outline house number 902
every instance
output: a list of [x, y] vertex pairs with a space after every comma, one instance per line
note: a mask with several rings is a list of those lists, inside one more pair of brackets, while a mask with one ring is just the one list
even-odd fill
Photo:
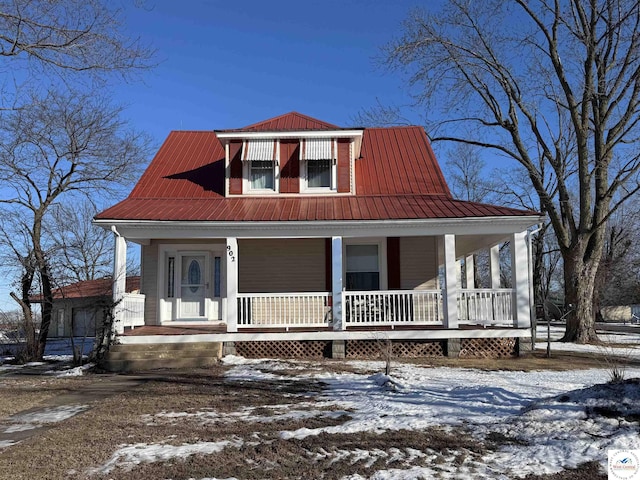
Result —
[[227, 246], [228, 255], [233, 263], [234, 261], [235, 263], [235, 255], [232, 249], [231, 250], [231, 246]]

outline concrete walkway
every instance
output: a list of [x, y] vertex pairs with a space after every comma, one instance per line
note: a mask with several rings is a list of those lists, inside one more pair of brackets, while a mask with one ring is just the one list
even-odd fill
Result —
[[[155, 377], [148, 375], [127, 375], [102, 374], [93, 376], [95, 380], [82, 386], [79, 390], [63, 394], [47, 399], [44, 405], [22, 411], [0, 421], [0, 448], [13, 445], [53, 426], [57, 423], [89, 410], [99, 401], [114, 395], [136, 388]], [[13, 377], [38, 375], [38, 370], [35, 365], [32, 369], [25, 370], [5, 372], [4, 375]]]

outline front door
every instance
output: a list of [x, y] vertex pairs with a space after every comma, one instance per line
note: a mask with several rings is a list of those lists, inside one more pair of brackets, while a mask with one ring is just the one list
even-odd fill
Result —
[[178, 319], [206, 319], [207, 315], [206, 308], [207, 279], [206, 254], [180, 254], [180, 270], [178, 290]]
[[220, 320], [221, 316], [221, 256], [213, 256], [211, 252], [179, 252], [177, 260], [178, 260], [176, 280], [176, 289], [175, 316], [176, 320], [195, 321]]

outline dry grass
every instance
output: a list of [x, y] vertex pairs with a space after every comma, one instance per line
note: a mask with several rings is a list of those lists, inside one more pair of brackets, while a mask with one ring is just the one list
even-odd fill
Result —
[[[224, 377], [225, 367], [147, 375], [145, 384], [93, 403], [90, 410], [40, 432], [16, 446], [0, 449], [0, 480], [68, 479], [105, 478], [116, 480], [130, 480], [144, 478], [169, 478], [176, 480], [207, 477], [252, 479], [273, 478], [286, 479], [309, 478], [337, 479], [349, 474], [368, 476], [381, 469], [427, 466], [435, 471], [450, 469], [452, 464], [473, 468], [473, 462], [485, 453], [515, 441], [505, 436], [492, 436], [483, 443], [468, 436], [463, 430], [431, 428], [422, 430], [389, 431], [383, 433], [323, 434], [299, 440], [282, 440], [279, 431], [339, 425], [349, 420], [349, 413], [314, 405], [316, 394], [324, 388], [320, 382], [294, 380], [295, 375], [325, 371], [342, 372], [363, 371], [352, 363], [339, 361], [318, 362], [297, 362], [296, 369], [276, 371], [280, 375], [291, 375], [291, 380], [257, 381], [230, 381]], [[92, 382], [107, 381], [106, 377], [88, 376], [76, 379], [2, 377], [0, 385], [0, 419], [18, 411], [53, 401], [58, 395], [80, 389]], [[138, 465], [129, 470], [118, 466], [106, 475], [96, 474], [90, 477], [87, 472], [108, 462], [114, 453], [124, 445], [143, 444], [163, 444], [178, 445], [228, 440], [239, 439], [238, 445], [225, 448], [222, 452]], [[525, 358], [502, 360], [466, 359], [462, 360], [440, 359], [417, 360], [410, 363], [437, 366], [441, 365], [490, 370], [529, 370], [603, 367], [601, 361], [587, 355], [556, 353], [550, 360], [537, 352]], [[527, 477], [531, 480], [571, 480], [579, 478], [602, 478], [596, 464], [586, 464], [563, 475]], [[313, 410], [308, 419], [286, 418], [277, 414], [294, 410]], [[157, 416], [161, 412], [185, 412], [191, 415], [185, 417]], [[255, 421], [256, 415], [275, 418], [264, 422]], [[424, 452], [421, 456], [411, 455], [415, 451]]]
[[12, 377], [4, 376], [0, 381], [0, 421], [21, 411], [36, 407], [43, 404], [48, 400], [61, 394], [68, 393], [82, 389], [91, 380], [87, 378], [58, 378], [42, 376], [16, 377]]

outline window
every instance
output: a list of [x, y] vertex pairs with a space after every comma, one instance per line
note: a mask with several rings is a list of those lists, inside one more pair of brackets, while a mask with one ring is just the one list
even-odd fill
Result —
[[307, 166], [307, 186], [310, 188], [331, 188], [332, 166], [332, 161], [329, 159], [325, 159], [321, 160], [316, 160], [308, 161]]
[[245, 191], [256, 193], [278, 192], [278, 174], [277, 169], [279, 154], [279, 142], [274, 139], [252, 139], [245, 140], [243, 144], [242, 159], [244, 166], [243, 174], [245, 179]]
[[267, 160], [255, 160], [250, 162], [250, 190], [274, 190], [274, 162]]
[[376, 290], [380, 290], [380, 274], [378, 248], [378, 244], [367, 244], [363, 245], [346, 245], [346, 289], [358, 291]]
[[335, 167], [334, 163], [336, 149], [334, 140], [330, 138], [314, 138], [301, 140], [301, 160], [303, 167], [303, 175], [301, 175], [301, 186], [302, 190], [311, 189], [315, 189], [331, 190], [335, 189]]

